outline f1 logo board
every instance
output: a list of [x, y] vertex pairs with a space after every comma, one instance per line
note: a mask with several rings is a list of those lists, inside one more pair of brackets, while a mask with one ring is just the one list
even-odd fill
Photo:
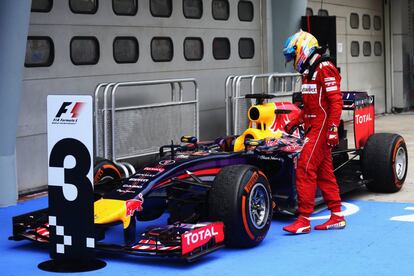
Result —
[[57, 260], [80, 261], [84, 262], [95, 258], [94, 251], [95, 244], [94, 235], [93, 188], [93, 113], [92, 96], [49, 95], [47, 99], [48, 158], [49, 221], [50, 233], [50, 258]]

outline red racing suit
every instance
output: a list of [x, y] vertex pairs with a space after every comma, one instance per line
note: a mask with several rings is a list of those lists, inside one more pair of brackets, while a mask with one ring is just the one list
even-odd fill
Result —
[[339, 190], [333, 170], [331, 150], [327, 143], [327, 133], [329, 128], [334, 125], [339, 126], [343, 103], [340, 87], [341, 78], [337, 69], [330, 61], [322, 61], [313, 68], [314, 72], [312, 78], [308, 77], [309, 70], [305, 71], [302, 82], [302, 95], [304, 106], [300, 116], [300, 121], [303, 121], [306, 133], [305, 140], [305, 144], [298, 160], [296, 175], [296, 184], [298, 199], [298, 210], [300, 214], [308, 217], [313, 213], [316, 188], [318, 186], [322, 192], [323, 197], [329, 209], [333, 212], [341, 212], [341, 202]]

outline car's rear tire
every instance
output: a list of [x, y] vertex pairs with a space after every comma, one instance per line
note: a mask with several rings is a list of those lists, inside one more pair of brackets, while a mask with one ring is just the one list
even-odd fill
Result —
[[122, 174], [119, 168], [111, 161], [100, 157], [96, 157], [94, 164], [94, 180], [95, 192], [101, 194], [111, 190], [115, 187], [114, 180], [122, 178]]
[[226, 245], [234, 247], [252, 247], [258, 245], [265, 237], [270, 227], [272, 215], [272, 203], [270, 186], [267, 179], [263, 173], [254, 166], [246, 165], [237, 165], [233, 166], [224, 167], [216, 177], [209, 193], [208, 202], [210, 220], [223, 221], [225, 225], [225, 239]]
[[362, 155], [362, 169], [364, 178], [370, 180], [366, 185], [369, 190], [373, 192], [378, 192], [391, 193], [399, 191], [402, 187], [407, 174], [408, 162], [408, 157], [406, 145], [404, 139], [399, 134], [383, 133], [377, 133], [369, 137], [364, 147]]

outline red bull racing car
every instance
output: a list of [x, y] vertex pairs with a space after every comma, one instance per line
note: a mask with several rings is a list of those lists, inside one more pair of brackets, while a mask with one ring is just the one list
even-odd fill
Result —
[[[180, 144], [171, 144], [160, 147], [158, 160], [141, 168], [132, 176], [124, 178], [114, 162], [97, 158], [95, 165], [95, 193], [94, 214], [96, 249], [114, 251], [138, 255], [175, 256], [191, 261], [227, 245], [235, 247], [252, 247], [257, 245], [266, 237], [274, 212], [296, 214], [295, 172], [296, 162], [305, 141], [302, 131], [298, 128], [292, 136], [282, 131], [285, 125], [301, 108], [300, 94], [294, 94], [293, 103], [283, 102], [265, 102], [274, 96], [266, 94], [247, 95], [258, 102], [248, 110], [249, 128], [239, 136], [220, 137], [213, 141], [198, 141], [196, 137], [183, 136]], [[331, 153], [342, 194], [365, 184], [369, 190], [380, 192], [395, 192], [401, 189], [407, 173], [407, 152], [404, 139], [396, 134], [374, 134], [374, 98], [362, 92], [343, 92], [344, 109], [354, 111], [354, 125], [355, 147], [348, 148], [347, 134], [342, 121], [340, 129], [340, 143]], [[48, 210], [44, 209], [13, 218], [13, 240], [27, 239], [46, 244], [49, 239]], [[151, 227], [141, 233], [137, 233], [135, 224], [156, 219], [165, 213], [169, 214], [167, 226]], [[105, 235], [110, 228], [123, 228], [123, 242], [119, 244], [105, 243]], [[319, 193], [315, 199], [319, 204], [322, 199]]]

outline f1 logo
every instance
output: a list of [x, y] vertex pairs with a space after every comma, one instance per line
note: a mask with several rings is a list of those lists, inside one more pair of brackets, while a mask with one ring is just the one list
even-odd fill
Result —
[[[71, 118], [77, 118], [82, 107], [84, 103], [82, 102], [76, 102], [70, 112], [72, 114]], [[74, 102], [63, 102], [63, 103], [60, 108], [55, 117], [55, 118], [59, 118], [68, 111], [68, 107]]]

